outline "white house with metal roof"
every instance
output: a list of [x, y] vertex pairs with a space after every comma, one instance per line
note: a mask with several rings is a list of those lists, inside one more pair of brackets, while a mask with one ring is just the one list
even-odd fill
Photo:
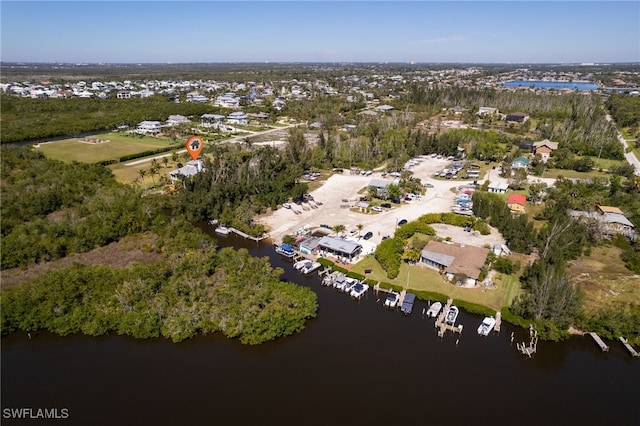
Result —
[[172, 184], [181, 179], [185, 177], [191, 177], [204, 170], [203, 163], [204, 162], [200, 159], [196, 160], [192, 160], [188, 161], [186, 165], [169, 173]]
[[317, 246], [322, 256], [333, 255], [345, 261], [351, 261], [361, 253], [362, 249], [362, 244], [342, 238], [331, 236], [325, 236], [320, 239]]

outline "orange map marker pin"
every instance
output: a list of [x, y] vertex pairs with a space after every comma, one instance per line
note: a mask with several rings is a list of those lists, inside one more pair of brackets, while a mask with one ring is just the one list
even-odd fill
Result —
[[185, 146], [188, 152], [194, 161], [197, 160], [198, 157], [203, 148], [204, 144], [202, 140], [199, 136], [192, 136], [187, 139]]

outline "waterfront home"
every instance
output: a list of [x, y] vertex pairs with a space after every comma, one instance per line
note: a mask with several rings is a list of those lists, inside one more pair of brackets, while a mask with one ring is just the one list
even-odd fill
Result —
[[200, 159], [196, 160], [192, 160], [188, 161], [186, 165], [178, 169], [174, 170], [169, 173], [170, 179], [172, 183], [176, 183], [177, 181], [186, 177], [190, 177], [195, 175], [203, 170], [203, 161]]
[[305, 254], [310, 255], [314, 254], [317, 250], [321, 239], [318, 237], [309, 237], [300, 242], [298, 246], [301, 253]]
[[318, 248], [323, 256], [332, 255], [344, 260], [350, 261], [357, 257], [362, 252], [362, 245], [358, 244], [358, 243], [341, 238], [330, 236], [323, 236], [318, 243]]
[[533, 151], [535, 155], [540, 155], [543, 162], [547, 162], [552, 152], [553, 151], [558, 149], [558, 142], [553, 142], [546, 139], [541, 141], [533, 143]]
[[526, 195], [514, 193], [509, 196], [507, 201], [507, 205], [512, 212], [517, 213], [524, 213], [526, 205]]
[[490, 249], [467, 245], [434, 241], [432, 239], [424, 248], [421, 253], [420, 261], [427, 266], [443, 272], [449, 281], [455, 281], [456, 285], [475, 286]]

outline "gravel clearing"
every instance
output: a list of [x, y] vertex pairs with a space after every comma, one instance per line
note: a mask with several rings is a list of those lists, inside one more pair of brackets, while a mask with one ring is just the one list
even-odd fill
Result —
[[[305, 203], [301, 205], [292, 204], [292, 209], [281, 208], [258, 220], [269, 228], [271, 237], [275, 242], [279, 242], [284, 235], [291, 234], [302, 228], [312, 229], [324, 224], [331, 226], [341, 224], [346, 226], [347, 231], [356, 230], [356, 225], [363, 224], [362, 235], [371, 230], [373, 237], [369, 240], [358, 239], [363, 246], [363, 254], [371, 253], [386, 234], [392, 236], [398, 222], [404, 219], [411, 222], [426, 213], [449, 212], [455, 200], [455, 193], [451, 190], [473, 181], [447, 180], [437, 180], [432, 178], [433, 174], [445, 168], [451, 162], [444, 159], [424, 158], [421, 163], [411, 168], [414, 177], [420, 178], [423, 183], [430, 182], [434, 187], [428, 189], [425, 195], [418, 199], [400, 204], [392, 204], [392, 208], [379, 213], [363, 213], [354, 211], [344, 206], [355, 207], [360, 196], [358, 192], [364, 189], [373, 178], [384, 179], [379, 171], [370, 176], [350, 175], [347, 170], [344, 174], [334, 174], [319, 188], [311, 193], [315, 201], [309, 204]], [[458, 227], [438, 224], [434, 226], [440, 237], [451, 237], [453, 241], [478, 246], [505, 242], [494, 228], [490, 235], [484, 236], [474, 232], [469, 233]]]

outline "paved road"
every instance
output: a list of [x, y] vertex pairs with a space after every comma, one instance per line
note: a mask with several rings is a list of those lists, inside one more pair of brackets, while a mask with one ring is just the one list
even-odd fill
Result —
[[[620, 131], [618, 130], [616, 125], [617, 136], [624, 148], [625, 152], [625, 158], [629, 164], [635, 168], [635, 174], [640, 176], [640, 162], [633, 151], [629, 149], [629, 152], [626, 152], [629, 147], [628, 143], [624, 138]], [[611, 116], [607, 113], [606, 118], [609, 122], [613, 121]]]
[[[247, 135], [237, 136], [232, 137], [232, 138], [220, 141], [222, 143], [237, 143], [244, 142], [244, 139], [248, 137], [252, 137], [271, 133], [284, 130], [301, 124], [290, 124], [285, 126], [257, 132], [251, 132]], [[172, 153], [168, 153], [146, 158], [126, 163], [127, 166], [132, 166], [152, 161], [154, 159], [160, 159], [164, 157], [168, 157], [172, 155]], [[186, 149], [182, 149], [184, 150], [177, 151], [178, 154], [186, 152]]]

